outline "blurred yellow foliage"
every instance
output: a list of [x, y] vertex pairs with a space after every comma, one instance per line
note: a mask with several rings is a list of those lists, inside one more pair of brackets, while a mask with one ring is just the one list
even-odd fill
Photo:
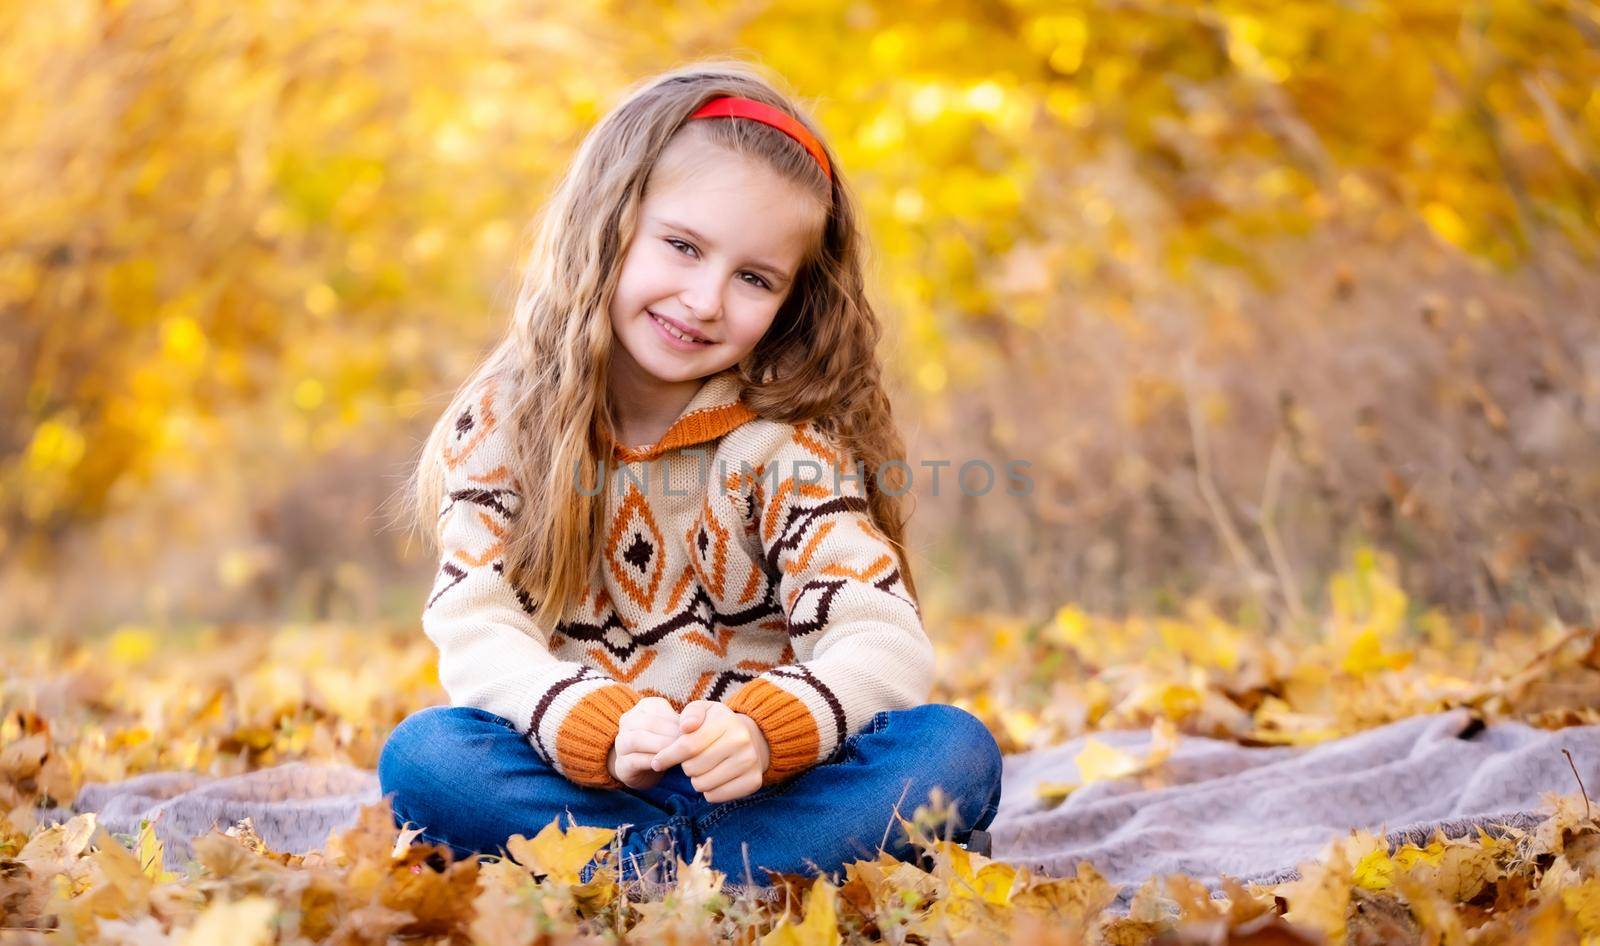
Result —
[[[485, 331], [503, 321], [493, 302], [539, 200], [586, 128], [619, 90], [657, 64], [698, 55], [702, 28], [751, 53], [809, 99], [861, 194], [910, 376], [925, 399], [956, 397], [991, 365], [997, 322], [1037, 327], [1069, 315], [1045, 309], [1046, 292], [1066, 282], [1137, 339], [1153, 328], [1127, 308], [1132, 284], [1153, 285], [1205, 262], [1248, 267], [1249, 242], [1346, 214], [1346, 225], [1374, 214], [1411, 217], [1449, 243], [1505, 264], [1525, 257], [1540, 226], [1590, 246], [1600, 225], [1593, 165], [1600, 127], [1592, 80], [1600, 57], [1570, 4], [1355, 8], [1297, 1], [1264, 16], [1253, 6], [1023, 5], [1001, 20], [864, 8], [768, 13], [754, 22], [727, 10], [687, 23], [666, 11], [502, 8], [469, 19], [437, 6], [360, 1], [286, 17], [247, 5], [201, 4], [169, 16], [170, 0], [135, 0], [59, 16], [50, 7], [16, 6], [0, 31], [0, 141], [9, 157], [0, 175], [0, 300], [13, 327], [1, 397], [12, 406], [12, 441], [28, 446], [0, 465], [0, 497], [40, 532], [105, 515], [117, 483], [196, 451], [242, 461], [268, 431], [285, 466], [348, 437], [389, 438], [410, 415], [397, 394], [450, 387]], [[1146, 378], [1129, 388], [1125, 408], [1138, 425], [1173, 397], [1168, 379]], [[386, 341], [401, 333], [450, 340], [437, 360]], [[1030, 300], [1018, 299], [1012, 253], [1031, 247]], [[816, 18], [853, 24], [815, 43]], [[1219, 423], [1233, 405], [1212, 395], [1203, 410]], [[188, 417], [180, 436], [163, 420]], [[1131, 180], [1103, 162], [1125, 161]]]

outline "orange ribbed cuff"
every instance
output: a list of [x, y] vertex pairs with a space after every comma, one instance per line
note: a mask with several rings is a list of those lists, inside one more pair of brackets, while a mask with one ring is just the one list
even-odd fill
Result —
[[751, 681], [724, 702], [735, 712], [749, 716], [757, 723], [768, 743], [770, 754], [769, 767], [763, 775], [763, 787], [780, 782], [811, 767], [817, 760], [819, 737], [815, 719], [803, 702], [793, 695], [768, 681], [759, 678]]
[[600, 688], [584, 696], [569, 712], [559, 728], [556, 738], [557, 755], [561, 766], [571, 781], [587, 786], [603, 788], [617, 788], [623, 785], [608, 771], [607, 760], [618, 734], [620, 717], [639, 701], [638, 695], [628, 686], [618, 683]]

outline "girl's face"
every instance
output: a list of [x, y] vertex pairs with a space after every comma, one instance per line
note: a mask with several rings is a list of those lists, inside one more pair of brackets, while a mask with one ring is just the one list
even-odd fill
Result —
[[[814, 198], [759, 163], [683, 136], [668, 145], [647, 187], [637, 231], [624, 260], [610, 309], [611, 324], [621, 350], [613, 353], [622, 371], [638, 368], [661, 382], [683, 382], [708, 376], [743, 361], [767, 331], [793, 286], [805, 250], [821, 228], [822, 212]], [[687, 170], [675, 170], [685, 158], [691, 164]]]

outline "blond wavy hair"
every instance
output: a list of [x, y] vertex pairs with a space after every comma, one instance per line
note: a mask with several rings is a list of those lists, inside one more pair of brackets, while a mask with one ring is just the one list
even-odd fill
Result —
[[[875, 355], [882, 328], [866, 297], [856, 204], [820, 131], [791, 100], [747, 63], [718, 60], [671, 69], [635, 86], [590, 131], [536, 222], [537, 232], [507, 333], [460, 386], [423, 446], [410, 486], [413, 524], [438, 550], [438, 517], [445, 497], [442, 455], [459, 417], [480, 385], [493, 377], [508, 390], [508, 409], [500, 422], [513, 432], [511, 470], [523, 500], [505, 549], [507, 576], [528, 596], [536, 622], [553, 629], [586, 592], [606, 529], [604, 490], [591, 497], [574, 488], [568, 470], [599, 470], [608, 483], [614, 465], [609, 449], [615, 429], [608, 379], [614, 332], [608, 314], [619, 270], [633, 239], [647, 183], [666, 145], [680, 134], [700, 134], [705, 142], [763, 164], [816, 197], [822, 225], [771, 328], [736, 370], [746, 404], [761, 418], [787, 423], [813, 422], [866, 468], [865, 487], [872, 520], [896, 549], [906, 588], [917, 597], [904, 545], [906, 476], [903, 464], [891, 464], [879, 479], [872, 471], [905, 453]], [[749, 120], [685, 120], [706, 101], [726, 95], [746, 97], [781, 109], [803, 123], [822, 144], [834, 173], [831, 182], [803, 146], [775, 128]]]

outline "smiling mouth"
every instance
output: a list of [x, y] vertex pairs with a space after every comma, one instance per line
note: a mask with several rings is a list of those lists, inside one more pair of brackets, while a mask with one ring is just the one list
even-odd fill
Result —
[[647, 309], [646, 311], [653, 321], [671, 335], [681, 340], [695, 344], [706, 345], [715, 344], [709, 340], [689, 335]]

